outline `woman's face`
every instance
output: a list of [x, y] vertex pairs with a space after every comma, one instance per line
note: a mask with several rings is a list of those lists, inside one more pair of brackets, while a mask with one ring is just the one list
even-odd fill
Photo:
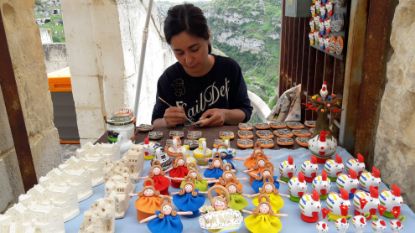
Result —
[[154, 192], [153, 189], [145, 189], [144, 192], [144, 196], [150, 197], [148, 196], [153, 196]]
[[184, 188], [186, 193], [192, 192], [193, 191], [193, 187], [191, 185], [187, 184], [187, 186], [186, 184]]
[[228, 191], [231, 193], [236, 193], [237, 189], [236, 191], [236, 186], [232, 185], [231, 184], [228, 188]]
[[265, 214], [269, 212], [269, 206], [266, 204], [260, 204], [260, 208], [259, 209], [260, 213]]
[[183, 67], [188, 75], [196, 77], [200, 77], [204, 75], [209, 71], [213, 64], [213, 61], [209, 60], [208, 49], [209, 41], [199, 37], [191, 35], [184, 31], [172, 37], [170, 45], [174, 53], [177, 60]]
[[221, 201], [223, 200], [217, 199], [216, 199], [214, 203], [214, 208], [217, 210], [224, 210], [226, 207], [225, 202]]
[[272, 185], [268, 184], [266, 184], [265, 186], [265, 190], [268, 194], [269, 193], [273, 191], [273, 189]]
[[160, 169], [157, 167], [156, 166], [153, 170], [153, 174], [155, 175], [159, 175], [160, 173]]

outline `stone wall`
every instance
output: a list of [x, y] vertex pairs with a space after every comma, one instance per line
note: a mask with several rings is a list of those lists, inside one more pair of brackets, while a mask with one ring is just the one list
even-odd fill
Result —
[[415, 170], [415, 66], [415, 45], [412, 41], [415, 36], [415, 1], [411, 0], [400, 0], [395, 12], [392, 26], [391, 43], [394, 52], [387, 66], [387, 82], [381, 104], [379, 124], [377, 131], [375, 150], [375, 165], [379, 167], [383, 173], [382, 177], [387, 184], [397, 183], [403, 190], [406, 202], [414, 209], [415, 207], [415, 179], [413, 173]]
[[46, 72], [48, 73], [68, 67], [68, 57], [66, 49], [66, 45], [63, 43], [45, 43], [47, 44], [43, 44], [43, 49], [45, 54], [45, 58]]
[[[60, 151], [58, 133], [53, 123], [53, 112], [50, 94], [48, 90], [48, 86], [44, 61], [43, 49], [41, 44], [38, 27], [35, 23], [34, 13], [33, 9], [34, 5], [34, 0], [23, 1], [5, 0], [0, 0], [0, 9], [2, 13], [7, 39], [9, 49], [11, 56], [21, 104], [35, 167], [38, 178], [60, 163]], [[19, 170], [11, 132], [8, 121], [3, 95], [0, 93], [0, 190], [0, 213], [11, 203], [15, 202], [18, 195], [24, 191]]]

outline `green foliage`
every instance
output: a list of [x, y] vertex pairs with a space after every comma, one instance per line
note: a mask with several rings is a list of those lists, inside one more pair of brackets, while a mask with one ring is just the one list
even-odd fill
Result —
[[[259, 96], [272, 108], [275, 103], [275, 98], [277, 91], [279, 77], [280, 45], [279, 37], [271, 37], [271, 35], [280, 34], [281, 16], [281, 1], [277, 0], [265, 0], [261, 1], [243, 0], [213, 0], [209, 9], [210, 16], [208, 19], [213, 36], [213, 45], [240, 64], [249, 90], [255, 93]], [[226, 43], [221, 43], [215, 39], [215, 35], [219, 35], [225, 32], [233, 32], [227, 39], [241, 39], [245, 38], [254, 39], [264, 42], [262, 50], [258, 53], [247, 51], [242, 52], [238, 47]], [[236, 15], [240, 16], [244, 21], [241, 23], [232, 22], [228, 19]]]

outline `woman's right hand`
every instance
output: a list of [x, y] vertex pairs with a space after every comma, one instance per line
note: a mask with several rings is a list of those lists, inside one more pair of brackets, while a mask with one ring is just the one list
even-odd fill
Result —
[[163, 117], [167, 127], [174, 127], [177, 125], [184, 124], [187, 120], [184, 109], [181, 107], [170, 107], [166, 109]]

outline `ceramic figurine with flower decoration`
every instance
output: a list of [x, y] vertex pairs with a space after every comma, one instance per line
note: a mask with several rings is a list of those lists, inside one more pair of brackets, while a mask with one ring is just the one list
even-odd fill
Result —
[[352, 223], [355, 229], [355, 233], [363, 233], [363, 231], [367, 223], [366, 218], [362, 215], [357, 215], [352, 218]]
[[307, 183], [311, 183], [316, 176], [317, 174], [318, 168], [317, 159], [315, 156], [311, 156], [311, 160], [306, 160], [301, 166], [301, 171], [303, 172], [305, 179]]
[[320, 90], [319, 94], [314, 95], [310, 97], [307, 101], [306, 106], [307, 110], [311, 110], [317, 112], [318, 116], [317, 118], [315, 131], [313, 136], [308, 142], [310, 151], [317, 157], [319, 163], [325, 163], [326, 160], [331, 158], [331, 156], [335, 153], [337, 146], [337, 140], [332, 134], [330, 130], [330, 126], [333, 122], [329, 122], [328, 114], [330, 114], [332, 119], [334, 119], [336, 114], [341, 113], [341, 99], [337, 97], [334, 93], [329, 94], [327, 87], [327, 83], [328, 82], [324, 81]]
[[329, 228], [328, 224], [324, 221], [320, 221], [316, 223], [316, 228], [318, 233], [328, 233], [329, 229]]
[[319, 219], [319, 213], [321, 210], [321, 204], [318, 192], [315, 190], [313, 190], [312, 194], [304, 194], [301, 198], [299, 205], [301, 212], [301, 219], [305, 222], [310, 223], [314, 223], [318, 221]]
[[327, 173], [329, 178], [332, 182], [336, 182], [337, 178], [337, 176], [341, 174], [344, 170], [344, 165], [342, 161], [342, 158], [337, 154], [336, 153], [335, 160], [331, 159], [327, 160], [324, 166], [324, 169]]
[[385, 231], [387, 227], [385, 220], [381, 219], [377, 219], [379, 220], [372, 221], [371, 227], [374, 232], [375, 233], [381, 233], [385, 232]]
[[326, 200], [327, 198], [328, 193], [330, 192], [331, 184], [330, 180], [328, 179], [327, 174], [325, 170], [323, 170], [321, 175], [320, 175], [315, 178], [314, 179], [312, 183], [312, 188], [317, 191], [320, 197], [320, 200]]
[[280, 179], [285, 182], [287, 182], [292, 178], [296, 171], [296, 165], [294, 162], [294, 158], [293, 160], [292, 156], [288, 156], [288, 159], [280, 163], [279, 170], [280, 175]]
[[390, 227], [392, 231], [392, 233], [398, 233], [403, 229], [403, 225], [401, 221], [402, 220], [397, 219], [393, 219], [391, 220], [390, 221]]
[[393, 219], [402, 218], [401, 213], [401, 206], [403, 203], [403, 198], [402, 198], [400, 189], [397, 185], [393, 185], [392, 184], [390, 192], [389, 190], [385, 190], [381, 192], [379, 200], [380, 200], [379, 209], [379, 213], [384, 216], [388, 218]]
[[297, 178], [296, 176], [292, 177], [288, 183], [288, 189], [290, 197], [290, 200], [298, 203], [303, 194], [307, 192], [307, 184], [305, 180], [304, 174], [301, 172], [299, 172]]
[[377, 189], [378, 189], [381, 182], [381, 175], [379, 169], [377, 169], [374, 165], [372, 168], [372, 172], [368, 172], [368, 171], [362, 173], [359, 178], [359, 181], [361, 189], [368, 192], [370, 187], [374, 187]]
[[338, 193], [334, 193], [334, 192], [329, 193], [327, 201], [328, 212], [328, 220], [331, 221], [335, 221], [340, 218], [344, 218], [348, 219], [352, 216], [349, 215], [349, 211], [351, 204], [349, 198], [348, 192], [340, 187], [340, 196]]
[[346, 233], [349, 227], [349, 223], [347, 219], [345, 218], [339, 218], [335, 223], [336, 229], [338, 233]]
[[208, 164], [208, 160], [205, 160], [212, 157], [212, 150], [208, 148], [206, 142], [206, 138], [199, 138], [198, 140], [199, 146], [193, 151], [193, 155], [196, 160], [198, 165], [206, 165]]
[[265, 195], [269, 197], [270, 203], [272, 208], [275, 213], [277, 213], [282, 209], [284, 205], [284, 201], [282, 197], [282, 196], [286, 197], [290, 197], [288, 195], [280, 194], [278, 190], [275, 186], [272, 180], [272, 179], [268, 181], [265, 181], [259, 193], [251, 195], [249, 196], [251, 197], [255, 197], [252, 199], [252, 203], [254, 206], [258, 206], [259, 202], [259, 198], [256, 197], [260, 195]]
[[155, 214], [140, 221], [142, 223], [148, 222], [147, 226], [151, 233], [167, 232], [172, 233], [181, 233], [183, 230], [183, 225], [180, 219], [179, 215], [190, 215], [193, 213], [189, 211], [185, 212], [180, 212], [175, 211], [170, 199], [165, 197], [161, 206], [160, 210], [156, 211]]
[[346, 171], [348, 171], [351, 169], [357, 172], [358, 176], [362, 175], [361, 174], [365, 169], [365, 167], [364, 158], [362, 154], [358, 153], [357, 155], [357, 159], [353, 158], [354, 159], [349, 159], [346, 164]]
[[273, 232], [277, 233], [281, 231], [282, 227], [282, 224], [279, 217], [288, 215], [284, 214], [275, 213], [271, 207], [270, 201], [267, 195], [262, 195], [258, 196], [259, 202], [258, 206], [252, 211], [243, 210], [243, 212], [251, 214], [245, 218], [245, 225], [247, 229], [251, 232], [257, 233], [262, 232]]
[[337, 179], [336, 182], [337, 186], [339, 189], [342, 188], [346, 190], [349, 194], [349, 199], [353, 199], [354, 195], [355, 191], [356, 192], [359, 185], [357, 174], [354, 170], [349, 170], [349, 175], [345, 174], [340, 174]]
[[378, 191], [374, 186], [370, 187], [370, 194], [364, 191], [360, 191], [360, 190], [356, 192], [353, 199], [353, 203], [355, 212], [354, 211], [355, 215], [364, 215], [367, 219], [371, 219], [376, 214], [379, 203], [379, 196]]

